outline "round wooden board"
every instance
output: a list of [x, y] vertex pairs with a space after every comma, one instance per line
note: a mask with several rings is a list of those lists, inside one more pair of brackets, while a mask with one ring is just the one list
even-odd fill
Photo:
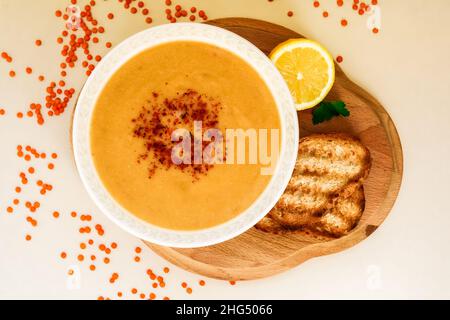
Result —
[[[369, 236], [383, 221], [389, 213], [396, 199], [401, 183], [403, 167], [403, 160], [401, 143], [394, 124], [386, 111], [380, 103], [368, 93], [348, 79], [340, 68], [336, 65], [336, 82], [327, 99], [345, 101], [351, 113], [349, 118], [337, 118], [313, 127], [311, 111], [299, 112], [300, 135], [305, 136], [311, 133], [346, 132], [358, 137], [370, 150], [373, 163], [369, 177], [365, 183], [366, 207], [362, 219], [356, 228], [347, 236], [331, 241], [321, 240], [304, 235], [274, 235], [262, 232], [254, 228], [235, 238], [217, 245], [192, 249], [181, 249], [164, 247], [146, 243], [155, 252], [172, 263], [189, 271], [209, 277], [227, 280], [246, 280], [267, 277], [290, 269], [311, 258], [338, 252], [355, 245]], [[225, 28], [249, 40], [267, 54], [278, 44], [288, 39], [302, 37], [298, 33], [280, 26], [262, 21], [242, 18], [227, 18], [208, 22], [210, 24]]]

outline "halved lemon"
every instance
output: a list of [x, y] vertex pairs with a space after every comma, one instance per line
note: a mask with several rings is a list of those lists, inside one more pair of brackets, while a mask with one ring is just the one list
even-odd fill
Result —
[[292, 39], [278, 45], [270, 54], [270, 58], [278, 69], [286, 81], [296, 104], [297, 110], [304, 110], [315, 106], [321, 102], [332, 88], [335, 78], [335, 70], [333, 58], [321, 45], [316, 42], [305, 39]]

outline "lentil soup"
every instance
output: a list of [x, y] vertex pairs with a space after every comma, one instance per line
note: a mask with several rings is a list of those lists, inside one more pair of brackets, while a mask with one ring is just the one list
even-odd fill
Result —
[[219, 225], [235, 217], [251, 206], [268, 185], [271, 175], [261, 175], [262, 164], [175, 165], [170, 159], [170, 133], [177, 127], [191, 128], [193, 121], [201, 120], [205, 129], [214, 127], [224, 131], [228, 128], [280, 129], [280, 118], [271, 92], [255, 70], [243, 60], [229, 51], [205, 43], [186, 41], [178, 41], [157, 46], [140, 53], [129, 60], [111, 77], [98, 98], [92, 117], [90, 136], [92, 155], [96, 169], [106, 189], [121, 206], [138, 217], [156, 226], [174, 230], [199, 230]]

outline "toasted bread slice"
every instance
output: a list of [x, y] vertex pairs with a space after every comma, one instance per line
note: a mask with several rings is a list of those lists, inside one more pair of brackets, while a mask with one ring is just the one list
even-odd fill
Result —
[[310, 224], [307, 229], [309, 229], [335, 237], [340, 237], [346, 234], [353, 229], [361, 217], [365, 207], [365, 199], [363, 186], [359, 183], [358, 186], [353, 193], [348, 197], [339, 197], [335, 199], [317, 223]]
[[339, 237], [349, 232], [359, 220], [364, 208], [364, 192], [362, 184], [369, 172], [371, 164], [370, 152], [360, 141], [346, 134], [338, 133], [330, 134], [316, 134], [300, 139], [298, 157], [293, 175], [284, 194], [265, 219], [257, 227], [266, 232], [282, 233], [288, 230], [308, 230], [312, 232], [328, 236]]
[[359, 140], [345, 134], [314, 134], [300, 140], [298, 157], [293, 175], [285, 192], [270, 214], [277, 222], [290, 227], [298, 227], [306, 224], [317, 223], [320, 218], [329, 207], [329, 203], [333, 198], [342, 197], [349, 197], [363, 180], [367, 177], [371, 164], [369, 150], [361, 144]]

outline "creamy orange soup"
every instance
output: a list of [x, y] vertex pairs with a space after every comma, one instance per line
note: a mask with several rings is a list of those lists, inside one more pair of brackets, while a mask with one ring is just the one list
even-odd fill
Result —
[[[145, 51], [130, 59], [115, 73], [103, 89], [95, 106], [91, 126], [91, 146], [93, 159], [100, 178], [111, 195], [121, 206], [141, 219], [160, 227], [177, 230], [190, 230], [203, 229], [221, 224], [239, 215], [257, 199], [269, 183], [271, 176], [261, 174], [262, 164], [215, 164], [208, 167], [200, 166], [198, 171], [193, 167], [180, 168], [165, 161], [164, 148], [157, 148], [155, 141], [158, 137], [158, 122], [164, 123], [167, 130], [169, 121], [180, 119], [181, 126], [189, 127], [190, 121], [181, 121], [200, 113], [191, 112], [190, 105], [204, 107], [211, 125], [222, 130], [229, 128], [253, 128], [280, 129], [280, 123], [277, 109], [270, 91], [254, 69], [239, 57], [221, 48], [197, 42], [171, 42]], [[181, 114], [177, 108], [187, 108], [189, 115]]]

